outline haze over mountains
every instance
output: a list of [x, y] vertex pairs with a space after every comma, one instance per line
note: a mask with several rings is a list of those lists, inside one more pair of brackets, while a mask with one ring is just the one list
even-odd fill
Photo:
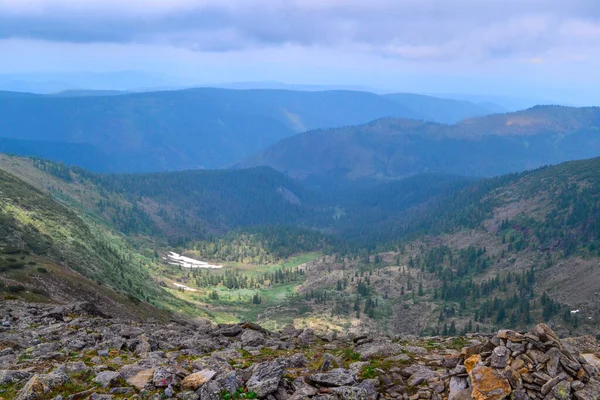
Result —
[[227, 167], [282, 139], [307, 130], [355, 125], [386, 117], [418, 119], [443, 122], [454, 122], [467, 117], [488, 114], [495, 110], [463, 101], [443, 100], [425, 96], [411, 95], [381, 96], [366, 92], [344, 91], [309, 92], [278, 90], [233, 90], [205, 88], [176, 91], [137, 93], [112, 93], [89, 91], [75, 91], [49, 96], [9, 92], [0, 92], [0, 103], [5, 117], [0, 120], [0, 138], [12, 140], [0, 142], [0, 150], [25, 155], [36, 155], [79, 165], [98, 171], [155, 171]]
[[600, 154], [599, 130], [600, 124], [600, 108], [574, 108], [554, 106], [539, 106], [524, 111], [468, 119], [452, 125], [447, 125], [400, 119], [383, 119], [360, 126], [306, 132], [283, 140], [238, 164], [242, 167], [267, 165], [298, 179], [378, 179], [401, 178], [415, 174], [428, 173], [442, 173], [469, 176], [492, 176], [515, 172], [570, 160], [593, 157]]

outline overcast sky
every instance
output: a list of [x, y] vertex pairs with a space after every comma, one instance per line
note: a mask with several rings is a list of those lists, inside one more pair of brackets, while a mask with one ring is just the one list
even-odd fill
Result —
[[484, 93], [544, 98], [573, 103], [600, 103], [600, 26], [600, 0], [211, 0], [0, 0], [0, 73], [138, 70], [159, 73], [189, 83], [274, 80], [291, 83], [359, 85], [391, 90], [422, 92]]

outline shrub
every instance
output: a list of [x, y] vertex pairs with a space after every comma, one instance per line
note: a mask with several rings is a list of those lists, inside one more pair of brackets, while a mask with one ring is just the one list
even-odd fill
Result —
[[17, 293], [25, 291], [27, 289], [22, 285], [9, 285], [7, 288], [8, 291], [12, 293]]
[[48, 270], [44, 267], [38, 267], [37, 270], [38, 272], [43, 273], [48, 273]]

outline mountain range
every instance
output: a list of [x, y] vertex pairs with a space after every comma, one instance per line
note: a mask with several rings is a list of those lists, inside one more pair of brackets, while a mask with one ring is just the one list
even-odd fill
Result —
[[5, 116], [0, 122], [0, 151], [24, 155], [34, 155], [78, 165], [95, 171], [116, 172], [144, 172], [227, 167], [283, 139], [308, 130], [356, 125], [384, 117], [406, 118], [443, 122], [455, 122], [464, 118], [489, 114], [497, 110], [463, 101], [444, 100], [426, 96], [401, 94], [383, 96], [365, 92], [346, 91], [307, 92], [284, 90], [233, 90], [209, 88], [138, 93], [95, 91], [71, 91], [50, 95], [40, 95], [0, 91], [0, 105]]
[[[27, 157], [0, 154], [0, 292], [6, 297], [37, 301], [96, 300], [121, 316], [182, 314], [227, 323], [251, 319], [276, 330], [291, 322], [320, 329], [439, 335], [449, 331], [488, 332], [503, 326], [521, 329], [545, 321], [562, 333], [597, 333], [597, 264], [600, 254], [598, 157], [600, 109], [545, 106], [504, 114], [474, 115], [450, 124], [426, 120], [476, 112], [476, 105], [402, 94], [387, 96], [356, 92], [239, 91], [215, 89], [146, 93], [72, 92], [49, 96], [14, 93], [0, 93], [4, 111], [1, 145]], [[211, 263], [215, 269], [190, 269], [176, 262], [182, 256]], [[205, 156], [206, 166], [236, 165], [231, 169], [201, 169], [190, 160]]]
[[316, 130], [299, 134], [283, 140], [238, 164], [241, 168], [265, 164], [297, 179], [319, 181], [330, 179], [360, 180], [365, 179], [395, 179], [423, 173], [438, 173], [468, 176], [492, 176], [521, 171], [566, 161], [597, 156], [600, 152], [599, 130], [600, 126], [600, 107], [576, 108], [557, 106], [538, 106], [524, 111], [466, 119], [455, 124], [448, 125], [422, 121], [399, 119], [382, 119], [360, 126]]

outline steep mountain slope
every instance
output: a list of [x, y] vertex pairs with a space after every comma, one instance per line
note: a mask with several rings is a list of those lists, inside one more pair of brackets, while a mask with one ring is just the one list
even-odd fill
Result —
[[103, 308], [106, 313], [130, 317], [155, 315], [160, 316], [164, 314], [139, 299], [149, 301], [165, 301], [169, 298], [152, 280], [146, 269], [142, 267], [143, 258], [139, 256], [120, 238], [108, 230], [88, 224], [73, 212], [27, 184], [4, 171], [0, 171], [0, 281], [0, 291], [30, 300], [63, 302], [90, 301]]
[[[295, 133], [310, 129], [357, 124], [385, 116], [414, 118], [419, 116], [400, 104], [371, 93], [343, 91], [321, 92], [302, 92], [267, 90], [239, 91], [207, 88], [172, 91], [124, 94], [118, 96], [74, 93], [64, 93], [60, 96], [24, 95], [0, 95], [0, 104], [4, 117], [0, 122], [0, 137], [42, 142], [84, 143], [94, 147], [104, 158], [98, 157], [85, 166], [97, 171], [151, 171], [223, 167]], [[19, 154], [26, 155], [49, 156], [30, 147]], [[68, 162], [77, 161], [56, 155], [57, 159]], [[36, 147], [43, 150], [44, 143]]]
[[382, 179], [403, 177], [427, 172], [469, 176], [493, 176], [576, 159], [593, 157], [600, 154], [599, 128], [600, 124], [600, 107], [576, 108], [552, 106], [541, 106], [520, 112], [469, 119], [453, 125], [446, 125], [395, 119], [383, 119], [361, 126], [307, 132], [285, 139], [239, 164], [243, 167], [263, 165], [272, 167], [299, 179], [335, 178], [356, 179]]
[[332, 212], [322, 205], [317, 195], [277, 171], [265, 167], [239, 171], [221, 170], [208, 171], [204, 170], [157, 173], [122, 174], [96, 174], [77, 167], [71, 167], [44, 160], [13, 157], [0, 154], [0, 168], [15, 175], [92, 219], [131, 237], [150, 238], [159, 242], [176, 242], [186, 239], [198, 239], [240, 228], [273, 224], [310, 227], [330, 223]]
[[454, 332], [493, 331], [500, 325], [521, 329], [545, 321], [561, 332], [600, 334], [597, 322], [600, 317], [600, 298], [596, 290], [600, 282], [600, 189], [600, 158], [566, 163], [529, 172], [480, 181], [448, 196], [435, 199], [426, 207], [419, 206], [373, 227], [364, 225], [362, 244], [374, 238], [380, 249], [375, 252], [350, 252], [321, 258], [307, 266], [306, 281], [296, 290], [305, 295], [306, 303], [313, 307], [311, 317], [339, 326], [349, 323], [402, 333], [450, 334]]

